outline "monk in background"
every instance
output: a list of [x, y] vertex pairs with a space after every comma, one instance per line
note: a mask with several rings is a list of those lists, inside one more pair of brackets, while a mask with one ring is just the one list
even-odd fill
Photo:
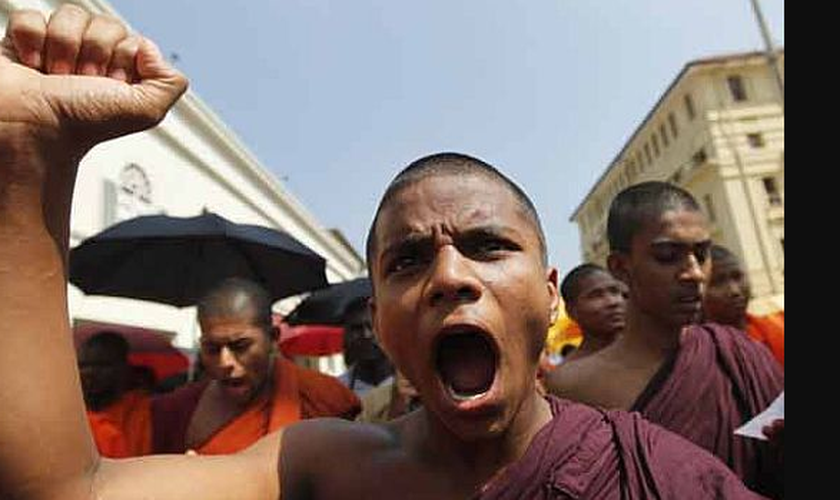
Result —
[[782, 497], [781, 471], [775, 452], [767, 443], [734, 435], [734, 430], [768, 407], [784, 388], [784, 373], [768, 351], [734, 328], [713, 324], [695, 325], [702, 312], [702, 300], [711, 264], [710, 255], [711, 241], [704, 214], [692, 196], [682, 188], [661, 182], [649, 182], [632, 186], [619, 193], [611, 204], [607, 226], [611, 253], [608, 259], [610, 271], [629, 286], [629, 297], [626, 326], [622, 334], [608, 347], [552, 373], [547, 378], [547, 386], [554, 394], [601, 408], [637, 411], [647, 419], [685, 437], [716, 455], [733, 469], [752, 490], [775, 497]]
[[[80, 160], [98, 143], [152, 127], [160, 122], [186, 89], [187, 80], [170, 66], [152, 42], [131, 33], [117, 19], [93, 15], [70, 3], [62, 5], [47, 21], [39, 11], [13, 11], [0, 55], [0, 325], [0, 409], [0, 497], [18, 500], [169, 499], [236, 500], [365, 499], [450, 500], [633, 499], [756, 499], [733, 473], [711, 454], [631, 413], [603, 411], [537, 394], [535, 383], [538, 357], [558, 302], [556, 270], [548, 266], [545, 239], [534, 207], [522, 190], [494, 168], [477, 159], [455, 154], [436, 155], [416, 161], [390, 184], [371, 226], [367, 256], [374, 290], [371, 305], [375, 331], [396, 366], [418, 390], [424, 407], [386, 425], [365, 425], [337, 419], [307, 419], [271, 434], [238, 454], [219, 456], [160, 455], [125, 460], [101, 458], [90, 438], [69, 330], [66, 271], [73, 188]], [[237, 341], [232, 332], [223, 332], [219, 347]], [[245, 390], [232, 380], [232, 391]]]
[[371, 391], [384, 385], [392, 385], [394, 381], [394, 369], [387, 357], [382, 350], [372, 330], [372, 320], [368, 305], [369, 297], [361, 297], [349, 303], [342, 315], [342, 321], [344, 329], [343, 342], [343, 352], [345, 363], [348, 367], [347, 371], [337, 378], [360, 397], [364, 407], [365, 395]]
[[200, 349], [201, 362], [210, 377], [154, 399], [152, 406], [155, 453], [181, 453], [191, 449], [200, 454], [228, 454], [244, 449], [271, 432], [303, 419], [321, 417], [355, 418], [360, 411], [359, 399], [335, 378], [299, 367], [279, 354], [276, 347], [278, 331], [272, 324], [271, 302], [265, 290], [257, 284], [244, 279], [232, 278], [222, 282], [198, 303], [198, 315], [201, 328]]
[[572, 269], [561, 282], [560, 289], [567, 313], [582, 329], [583, 340], [579, 346], [563, 358], [564, 363], [587, 356], [608, 346], [625, 327], [626, 307], [626, 285], [615, 278], [605, 269], [595, 264], [582, 264]]
[[715, 244], [711, 249], [712, 269], [708, 287], [703, 302], [704, 316], [707, 321], [728, 325], [746, 332], [751, 338], [767, 347], [779, 363], [784, 366], [784, 311], [764, 316], [751, 315], [747, 310], [751, 294], [750, 285], [740, 259], [726, 248]]
[[99, 452], [104, 456], [112, 458], [124, 458], [145, 455], [152, 453], [150, 398], [148, 393], [141, 389], [132, 389], [132, 368], [128, 362], [129, 345], [126, 339], [117, 332], [102, 331], [88, 338], [78, 349], [78, 364], [89, 423]]

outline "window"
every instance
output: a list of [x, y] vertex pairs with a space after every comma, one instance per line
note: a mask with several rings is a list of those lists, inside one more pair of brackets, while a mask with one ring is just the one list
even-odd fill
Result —
[[652, 159], [649, 142], [648, 144], [647, 142], [644, 146], [645, 157], [648, 165], [652, 164]]
[[743, 78], [738, 75], [732, 75], [727, 78], [727, 82], [729, 87], [730, 92], [734, 101], [737, 102], [742, 102], [747, 100], [746, 90], [745, 90]]
[[748, 142], [750, 146], [755, 149], [765, 147], [765, 142], [762, 133], [752, 133], [747, 135]]
[[692, 157], [692, 162], [695, 167], [700, 166], [706, 163], [708, 159], [708, 156], [704, 148], [699, 149]]
[[654, 153], [657, 158], [659, 157], [661, 152], [659, 142], [658, 136], [654, 133], [652, 136], [653, 149]]
[[664, 124], [660, 124], [660, 133], [664, 147], [664, 149], [668, 147], [670, 142], [667, 133], [667, 131]]
[[707, 215], [710, 222], [715, 223], [716, 221], [716, 214], [714, 206], [711, 195], [707, 194], [703, 198], [706, 209]]
[[676, 117], [674, 113], [670, 113], [668, 117], [668, 119], [670, 126], [672, 135], [675, 140], [677, 139], [679, 135], [679, 131], [677, 122]]
[[782, 205], [782, 200], [781, 195], [779, 191], [778, 186], [774, 177], [764, 177], [762, 180], [766, 194], [767, 192], [768, 201], [771, 206], [778, 206]]
[[693, 100], [690, 94], [686, 94], [684, 97], [684, 101], [687, 115], [690, 121], [694, 120], [696, 116], [696, 111]]

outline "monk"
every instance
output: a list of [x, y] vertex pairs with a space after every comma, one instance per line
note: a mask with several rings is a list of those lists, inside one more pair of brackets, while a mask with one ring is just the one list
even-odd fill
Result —
[[0, 408], [0, 437], [0, 497], [22, 500], [220, 499], [483, 499], [756, 498], [720, 461], [685, 440], [628, 413], [603, 411], [539, 395], [534, 387], [538, 356], [558, 300], [556, 271], [547, 265], [544, 239], [533, 205], [517, 186], [483, 161], [461, 155], [437, 155], [419, 160], [396, 178], [385, 195], [370, 230], [368, 258], [374, 291], [370, 302], [375, 329], [384, 349], [419, 392], [424, 407], [386, 425], [373, 426], [332, 419], [307, 419], [270, 435], [238, 454], [219, 456], [164, 455], [115, 460], [100, 457], [89, 434], [68, 328], [66, 270], [68, 231], [74, 181], [79, 161], [98, 142], [155, 126], [186, 89], [186, 79], [170, 67], [150, 41], [131, 34], [115, 19], [91, 15], [73, 4], [64, 4], [47, 20], [37, 11], [12, 12], [0, 62], [0, 323], [5, 327], [0, 339]]
[[705, 320], [731, 326], [745, 332], [754, 340], [766, 346], [780, 364], [784, 367], [784, 311], [764, 316], [751, 315], [747, 310], [751, 294], [749, 282], [740, 259], [726, 248], [715, 244], [711, 249], [712, 269], [707, 291], [704, 296], [703, 307]]
[[638, 411], [647, 419], [683, 436], [716, 455], [731, 467], [748, 486], [766, 495], [781, 496], [780, 472], [772, 451], [766, 443], [734, 435], [733, 431], [766, 408], [784, 389], [783, 373], [768, 351], [734, 329], [712, 324], [694, 326], [700, 315], [706, 280], [710, 270], [710, 236], [703, 213], [692, 196], [681, 188], [661, 182], [649, 182], [630, 187], [618, 194], [612, 203], [608, 218], [608, 235], [611, 251], [608, 260], [610, 271], [629, 286], [629, 297], [626, 326], [622, 334], [606, 348], [550, 374], [546, 386], [554, 394], [602, 408]]
[[344, 327], [343, 350], [344, 357], [348, 370], [338, 378], [361, 398], [374, 389], [384, 384], [389, 385], [393, 383], [394, 372], [393, 367], [387, 357], [383, 352], [372, 330], [372, 322], [370, 312], [368, 307], [369, 297], [361, 297], [348, 304], [343, 314], [342, 322]]
[[117, 332], [102, 331], [88, 338], [80, 347], [78, 353], [78, 363], [87, 414], [93, 436], [99, 451], [103, 456], [114, 458], [124, 458], [150, 454], [152, 450], [150, 400], [149, 395], [139, 389], [132, 390], [131, 383], [132, 367], [128, 363], [129, 345], [126, 339]]
[[201, 328], [200, 359], [209, 377], [154, 400], [152, 406], [155, 453], [181, 453], [191, 449], [200, 454], [227, 454], [243, 450], [264, 436], [301, 419], [320, 417], [355, 418], [362, 409], [359, 399], [336, 379], [298, 366], [278, 354], [276, 346], [278, 331], [272, 324], [271, 301], [266, 291], [256, 283], [238, 278], [231, 278], [220, 283], [198, 303], [198, 315]]
[[626, 285], [616, 279], [604, 268], [595, 264], [582, 264], [572, 269], [561, 282], [560, 289], [567, 313], [581, 328], [584, 339], [579, 346], [564, 358], [564, 363], [587, 356], [602, 349], [611, 343], [624, 328], [626, 311]]

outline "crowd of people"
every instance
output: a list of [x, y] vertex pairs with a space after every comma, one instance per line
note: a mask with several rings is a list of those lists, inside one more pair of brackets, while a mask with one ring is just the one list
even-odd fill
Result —
[[[784, 391], [783, 315], [760, 319], [747, 313], [750, 291], [742, 264], [734, 253], [712, 243], [707, 221], [691, 193], [665, 182], [644, 182], [621, 191], [610, 205], [607, 228], [610, 252], [606, 268], [584, 263], [563, 278], [548, 263], [546, 242], [538, 212], [524, 191], [496, 168], [476, 157], [445, 152], [420, 158], [400, 171], [383, 194], [368, 234], [366, 255], [373, 292], [344, 311], [346, 374], [338, 379], [299, 366], [279, 354], [268, 294], [257, 284], [237, 277], [220, 283], [198, 303], [202, 379], [157, 396], [133, 383], [126, 339], [114, 332], [101, 332], [73, 350], [67, 313], [66, 276], [70, 210], [78, 163], [98, 143], [156, 126], [187, 88], [187, 79], [169, 65], [151, 41], [130, 33], [121, 22], [66, 3], [48, 19], [34, 10], [12, 12], [0, 56], [0, 322], [5, 326], [0, 353], [0, 497], [27, 500], [121, 498], [351, 499], [356, 498], [478, 499], [783, 498], [783, 419], [765, 428], [765, 441], [736, 435], [733, 431], [763, 411]], [[585, 340], [559, 366], [538, 377], [546, 334], [558, 315], [561, 295], [569, 316], [577, 322]]]

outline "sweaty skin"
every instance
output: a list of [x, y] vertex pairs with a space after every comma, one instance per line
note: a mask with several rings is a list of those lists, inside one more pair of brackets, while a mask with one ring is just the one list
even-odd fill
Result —
[[[151, 498], [277, 498], [279, 493], [278, 458], [282, 436], [275, 433], [242, 454], [220, 457], [165, 456], [116, 461], [99, 458], [88, 431], [68, 325], [65, 273], [70, 209], [78, 161], [98, 142], [155, 126], [186, 89], [186, 79], [168, 66], [152, 43], [128, 32], [119, 22], [65, 4], [48, 20], [35, 11], [16, 11], [11, 17], [0, 64], [0, 242], [0, 320], [10, 328], [0, 352], [0, 374], [7, 381], [0, 390], [0, 405], [18, 410], [0, 414], [0, 473], [3, 495], [15, 498], [136, 498], [138, 491]], [[540, 262], [536, 235], [528, 227], [511, 195], [493, 184], [468, 178], [459, 182], [461, 189], [485, 186], [467, 211], [451, 201], [457, 192], [448, 189], [441, 211], [429, 211], [409, 223], [433, 244], [434, 252], [424, 254], [424, 266], [408, 280], [384, 281], [384, 273], [376, 267], [377, 305], [375, 321], [382, 325], [403, 324], [414, 309], [424, 309], [420, 329], [392, 329], [421, 342], [421, 355], [406, 364], [411, 378], [446, 416], [420, 411], [388, 428], [357, 426], [335, 421], [319, 421], [296, 427], [284, 449], [284, 473], [291, 495], [317, 474], [330, 488], [359, 483], [356, 476], [343, 480], [323, 465], [330, 462], [316, 449], [330, 449], [329, 457], [371, 456], [372, 477], [397, 477], [393, 485], [377, 484], [377, 491], [404, 490], [405, 480], [414, 478], [418, 498], [463, 498], [522, 453], [532, 434], [550, 418], [549, 408], [533, 389], [533, 373], [513, 374], [532, 355], [535, 370], [538, 341], [521, 334], [516, 342], [504, 340], [503, 334], [545, 331], [556, 294], [555, 277]], [[507, 396], [514, 388], [522, 395], [506, 403], [497, 396], [475, 407], [488, 413], [465, 417], [436, 389], [430, 354], [432, 336], [451, 321], [478, 323], [495, 342], [504, 342], [512, 353], [501, 358], [497, 386]], [[505, 321], [498, 309], [507, 306], [501, 299], [518, 288], [495, 285], [504, 272], [544, 284], [531, 293], [533, 307]], [[501, 215], [508, 219], [490, 230], [502, 233], [491, 238], [471, 233], [465, 250], [452, 245], [466, 223], [479, 228]], [[395, 217], [386, 216], [379, 236], [385, 245], [400, 240], [402, 226]], [[462, 305], [452, 291], [461, 288], [465, 279], [477, 300]], [[382, 341], [403, 360], [409, 349], [390, 337]], [[430, 196], [422, 183], [405, 191], [404, 196]], [[462, 266], [476, 268], [463, 279], [449, 272]], [[501, 211], [483, 200], [506, 200]], [[483, 424], [479, 431], [466, 428], [477, 419]], [[321, 448], [310, 445], [320, 441], [330, 444]], [[329, 498], [328, 491], [314, 498]]]
[[[371, 273], [375, 293], [371, 304], [375, 328], [396, 366], [420, 392], [424, 407], [386, 426], [368, 426], [337, 420], [311, 420], [288, 427], [285, 432], [270, 435], [242, 453], [215, 457], [175, 455], [108, 461], [97, 454], [87, 426], [67, 315], [66, 265], [70, 209], [78, 162], [91, 147], [105, 140], [146, 129], [159, 123], [186, 89], [187, 79], [168, 66], [152, 43], [128, 32], [119, 22], [65, 3], [48, 21], [36, 11], [16, 11], [11, 16], [0, 62], [0, 323], [5, 327], [0, 339], [0, 408], [0, 431], [0, 497], [27, 500], [238, 499], [285, 499], [385, 498], [449, 500], [469, 498], [521, 458], [535, 435], [551, 420], [551, 407], [534, 389], [538, 357], [557, 299], [556, 272], [544, 266], [538, 231], [510, 190], [485, 175], [433, 176], [404, 187], [383, 210], [376, 231], [377, 248]], [[467, 400], [455, 398], [442, 380], [437, 352], [443, 338], [459, 334], [482, 348], [465, 353], [485, 366], [490, 352], [494, 363], [489, 389]], [[697, 473], [736, 486], [729, 477], [706, 474], [723, 468], [710, 459]], [[686, 464], [698, 451], [680, 442], [676, 447], [687, 454]], [[665, 461], [658, 477], [667, 479], [675, 461]], [[615, 494], [627, 484], [610, 483], [605, 492]], [[614, 477], [619, 477], [616, 461], [607, 464]], [[595, 436], [613, 444], [608, 430]], [[632, 424], [648, 434], [651, 429], [642, 422]], [[644, 449], [641, 442], [630, 440], [635, 450]]]

